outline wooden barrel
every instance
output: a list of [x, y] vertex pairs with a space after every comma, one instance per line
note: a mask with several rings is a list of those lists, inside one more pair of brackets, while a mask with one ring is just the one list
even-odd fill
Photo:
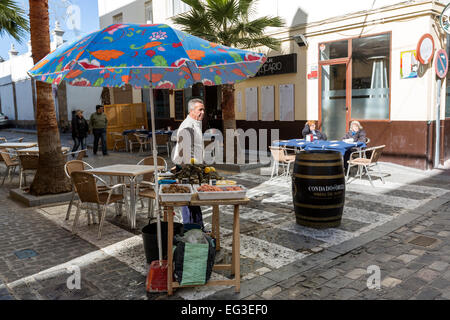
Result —
[[336, 227], [340, 226], [345, 200], [345, 179], [342, 156], [340, 152], [334, 151], [301, 151], [296, 157], [292, 179], [293, 202], [294, 204], [297, 223], [303, 226], [320, 229]]

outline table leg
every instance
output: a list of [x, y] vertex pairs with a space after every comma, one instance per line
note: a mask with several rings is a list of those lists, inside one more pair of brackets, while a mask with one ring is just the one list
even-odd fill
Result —
[[234, 208], [233, 234], [232, 247], [232, 258], [231, 273], [234, 274], [235, 280], [235, 292], [240, 292], [240, 233], [239, 210], [239, 205], [235, 205]]
[[135, 229], [136, 227], [136, 205], [135, 200], [136, 196], [135, 183], [135, 179], [134, 177], [130, 177], [130, 211], [131, 225], [131, 229]]
[[168, 221], [168, 228], [167, 249], [168, 262], [167, 275], [167, 282], [168, 296], [174, 295], [173, 294], [173, 290], [172, 286], [173, 278], [173, 253], [172, 255], [173, 247], [173, 216], [172, 211], [173, 213], [173, 207], [167, 207], [168, 215], [167, 213]]
[[216, 251], [220, 251], [221, 247], [220, 246], [220, 223], [219, 210], [219, 206], [213, 206], [212, 225], [212, 233], [213, 235], [216, 240]]

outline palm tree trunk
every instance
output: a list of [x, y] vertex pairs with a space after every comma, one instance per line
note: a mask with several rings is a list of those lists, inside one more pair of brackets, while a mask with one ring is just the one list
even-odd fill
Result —
[[[37, 98], [36, 119], [39, 150], [39, 162], [38, 169], [33, 182], [30, 188], [30, 193], [34, 195], [55, 194], [71, 191], [71, 184], [64, 172], [65, 158], [61, 151], [61, 144], [56, 115], [55, 107], [52, 95], [52, 89], [51, 85], [40, 81], [36, 81], [36, 92]], [[30, 30], [33, 60], [35, 64], [47, 55], [50, 51], [49, 15], [48, 12], [48, 0], [29, 0], [30, 14]]]

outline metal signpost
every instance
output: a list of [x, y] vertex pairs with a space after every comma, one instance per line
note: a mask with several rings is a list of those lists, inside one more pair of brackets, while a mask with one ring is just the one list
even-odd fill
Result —
[[437, 95], [436, 118], [436, 140], [435, 149], [434, 168], [438, 168], [439, 164], [440, 154], [440, 116], [441, 94], [441, 89], [442, 79], [446, 77], [448, 69], [448, 57], [446, 51], [441, 49], [436, 52], [435, 62], [434, 63], [435, 67], [435, 71], [438, 78], [437, 83]]

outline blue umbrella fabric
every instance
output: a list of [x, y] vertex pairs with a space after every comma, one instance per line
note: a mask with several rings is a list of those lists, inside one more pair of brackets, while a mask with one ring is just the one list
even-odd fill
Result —
[[77, 86], [108, 87], [120, 87], [128, 84], [137, 89], [149, 87], [150, 82], [155, 89], [181, 89], [189, 87], [195, 83], [200, 82], [207, 86], [237, 83], [255, 75], [259, 68], [267, 60], [264, 54], [222, 46], [188, 34], [173, 28], [165, 24], [141, 25], [135, 24], [116, 24], [84, 36], [78, 40], [61, 46], [44, 58], [29, 71], [30, 75], [38, 80], [56, 85], [65, 79], [70, 85]]

